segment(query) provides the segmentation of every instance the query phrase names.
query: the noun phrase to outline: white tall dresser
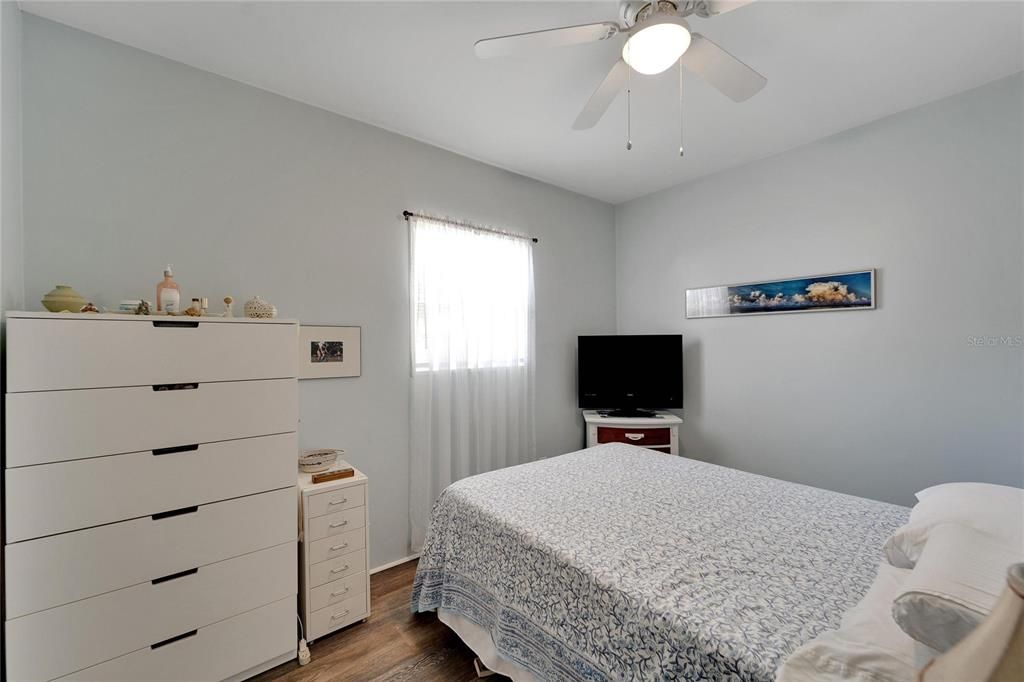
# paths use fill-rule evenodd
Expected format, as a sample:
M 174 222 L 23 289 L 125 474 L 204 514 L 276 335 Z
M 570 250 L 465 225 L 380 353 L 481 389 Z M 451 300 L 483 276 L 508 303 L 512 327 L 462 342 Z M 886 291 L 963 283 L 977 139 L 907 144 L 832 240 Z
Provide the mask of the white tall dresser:
M 296 642 L 296 523 L 297 325 L 294 321 L 9 312 L 7 319 L 7 370 L 4 515 L 6 680 L 240 680 L 294 657 Z

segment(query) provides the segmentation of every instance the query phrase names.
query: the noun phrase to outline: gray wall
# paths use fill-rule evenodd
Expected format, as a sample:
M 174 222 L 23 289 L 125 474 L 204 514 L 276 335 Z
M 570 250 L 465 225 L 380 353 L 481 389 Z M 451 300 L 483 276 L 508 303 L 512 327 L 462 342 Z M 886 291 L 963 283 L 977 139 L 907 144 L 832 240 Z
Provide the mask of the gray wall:
M 24 15 L 24 258 L 4 181 L 3 299 L 23 284 L 29 308 L 56 282 L 70 282 L 99 303 L 152 294 L 163 264 L 172 262 L 187 295 L 263 295 L 301 321 L 364 325 L 364 377 L 302 383 L 302 444 L 343 446 L 372 479 L 373 564 L 396 560 L 407 552 L 409 322 L 407 311 L 407 233 L 399 211 L 410 206 L 536 233 L 539 452 L 547 456 L 579 447 L 581 430 L 574 404 L 573 350 L 575 334 L 611 331 L 634 332 L 681 331 L 686 335 L 686 400 L 683 446 L 686 455 L 842 491 L 909 504 L 915 490 L 938 481 L 972 479 L 1021 484 L 1024 477 L 1024 348 L 971 345 L 970 337 L 1024 334 L 1024 246 L 1021 207 L 1024 95 L 1019 75 L 759 162 L 624 204 L 614 211 L 608 206 L 353 121 L 34 17 Z M 685 287 L 877 266 L 880 308 L 874 311 L 686 321 L 682 312 Z M 18 177 L 5 153 L 4 178 Z
M 301 444 L 342 447 L 371 480 L 372 566 L 408 555 L 408 394 L 409 390 L 408 233 L 400 211 L 412 207 L 493 223 L 541 237 L 535 252 L 537 315 L 537 425 L 539 454 L 552 455 L 578 448 L 583 432 L 575 410 L 574 351 L 576 334 L 614 330 L 614 232 L 612 207 L 336 115 L 25 14 L 24 29 L 24 154 L 25 286 L 30 307 L 57 282 L 67 282 L 101 305 L 132 297 L 152 298 L 164 264 L 172 263 L 186 298 L 203 294 L 216 301 L 229 292 L 240 301 L 258 293 L 277 305 L 281 315 L 312 323 L 349 323 L 363 325 L 363 376 L 358 379 L 306 381 L 301 384 Z
M 21 79 L 22 15 L 15 2 L 1 2 L 0 7 L 0 312 L 23 306 L 22 219 L 21 149 L 22 145 L 21 116 Z
M 680 435 L 684 454 L 729 466 L 873 498 L 911 505 L 914 491 L 941 481 L 975 480 L 1022 485 L 1024 462 L 1022 434 L 1024 346 L 972 346 L 970 336 L 1024 334 L 1022 319 L 1022 132 L 1024 93 L 1020 74 L 959 95 L 901 113 L 765 160 L 620 205 L 616 210 L 619 332 L 682 332 L 685 336 L 685 422 Z M 877 267 L 879 310 L 685 320 L 685 288 L 868 268 Z

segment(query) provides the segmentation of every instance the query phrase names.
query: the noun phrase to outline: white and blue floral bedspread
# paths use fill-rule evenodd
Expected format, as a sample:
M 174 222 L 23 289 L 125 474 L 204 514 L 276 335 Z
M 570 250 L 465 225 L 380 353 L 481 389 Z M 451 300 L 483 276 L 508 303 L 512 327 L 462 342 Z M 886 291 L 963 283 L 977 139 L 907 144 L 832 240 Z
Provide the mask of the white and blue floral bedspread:
M 768 682 L 790 652 L 822 631 L 837 627 L 844 612 L 860 599 L 872 583 L 886 537 L 909 518 L 907 508 L 795 484 L 626 445 L 611 444 L 464 479 L 447 488 L 435 504 L 412 593 L 413 611 L 448 609 L 490 632 L 498 652 L 544 680 L 732 680 Z

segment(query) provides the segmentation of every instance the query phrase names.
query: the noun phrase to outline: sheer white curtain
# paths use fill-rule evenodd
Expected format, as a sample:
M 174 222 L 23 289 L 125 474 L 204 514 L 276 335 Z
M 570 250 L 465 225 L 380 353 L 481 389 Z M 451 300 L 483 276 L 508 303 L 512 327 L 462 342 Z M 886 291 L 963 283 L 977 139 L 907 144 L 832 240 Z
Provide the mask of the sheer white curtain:
M 421 549 L 433 502 L 447 485 L 464 477 L 535 459 L 534 400 L 534 311 L 532 246 L 529 240 L 411 216 L 411 281 L 413 374 L 411 405 L 411 445 L 410 519 L 414 552 Z

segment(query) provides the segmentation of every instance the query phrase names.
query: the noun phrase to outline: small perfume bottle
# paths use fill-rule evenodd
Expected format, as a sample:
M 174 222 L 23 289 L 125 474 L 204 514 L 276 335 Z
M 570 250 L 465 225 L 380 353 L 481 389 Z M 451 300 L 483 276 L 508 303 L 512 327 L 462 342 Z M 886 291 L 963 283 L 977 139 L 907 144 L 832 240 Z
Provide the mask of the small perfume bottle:
M 169 264 L 164 271 L 164 278 L 157 286 L 156 305 L 157 303 L 157 312 L 176 313 L 180 312 L 180 292 L 179 285 L 174 281 L 171 267 Z

